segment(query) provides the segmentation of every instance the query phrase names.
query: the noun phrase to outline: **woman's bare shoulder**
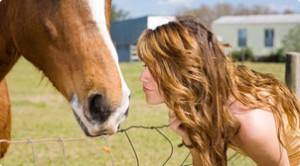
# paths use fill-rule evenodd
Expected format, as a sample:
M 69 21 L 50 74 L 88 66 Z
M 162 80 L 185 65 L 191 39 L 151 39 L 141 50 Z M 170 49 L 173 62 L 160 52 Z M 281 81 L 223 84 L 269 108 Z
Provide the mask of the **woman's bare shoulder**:
M 284 152 L 283 156 L 285 156 L 283 159 L 287 158 L 286 157 L 286 153 L 284 149 L 280 149 L 280 143 L 277 136 L 277 129 L 274 117 L 272 112 L 262 108 L 251 109 L 245 107 L 239 103 L 231 106 L 230 110 L 240 123 L 241 124 L 240 129 L 237 135 L 233 140 L 234 144 L 248 155 L 258 163 L 271 163 L 275 162 L 279 163 L 283 162 L 285 163 L 287 161 L 280 161 L 280 153 Z
M 248 108 L 241 103 L 237 101 L 236 101 L 229 106 L 229 110 L 236 119 L 240 122 L 241 126 L 238 135 L 238 137 L 242 138 L 248 137 L 246 138 L 260 137 L 271 129 L 276 129 L 275 121 L 272 112 L 262 108 L 256 108 L 254 109 Z M 259 133 L 262 132 L 265 131 L 264 133 Z

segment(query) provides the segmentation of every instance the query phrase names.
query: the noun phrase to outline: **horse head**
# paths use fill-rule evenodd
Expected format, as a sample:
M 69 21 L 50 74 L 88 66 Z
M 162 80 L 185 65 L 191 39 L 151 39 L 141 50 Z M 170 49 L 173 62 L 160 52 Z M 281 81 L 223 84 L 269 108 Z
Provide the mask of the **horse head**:
M 109 6 L 111 2 L 108 0 L 51 0 L 47 1 L 35 0 L 27 0 L 20 2 L 16 0 L 4 1 L 7 5 L 11 5 L 11 10 L 7 11 L 11 19 L 9 25 L 15 47 L 18 52 L 43 72 L 53 84 L 69 101 L 75 116 L 86 135 L 91 136 L 107 135 L 114 134 L 117 130 L 121 122 L 127 115 L 129 104 L 129 98 L 130 92 L 124 80 L 119 67 L 117 54 L 110 37 L 108 29 L 109 21 Z

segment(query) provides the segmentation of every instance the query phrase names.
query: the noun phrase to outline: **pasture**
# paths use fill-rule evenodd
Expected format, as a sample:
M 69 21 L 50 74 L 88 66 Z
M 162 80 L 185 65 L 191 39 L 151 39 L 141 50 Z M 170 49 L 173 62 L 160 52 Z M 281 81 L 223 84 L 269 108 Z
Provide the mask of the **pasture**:
M 55 90 L 47 79 L 43 77 L 41 73 L 25 60 L 22 57 L 7 77 L 12 105 L 13 126 L 12 133 L 12 140 L 22 140 L 30 138 L 34 140 L 45 138 L 55 138 L 59 137 L 68 138 L 83 138 L 85 137 L 74 117 L 68 102 Z M 64 142 L 65 157 L 63 156 L 62 147 L 59 142 L 52 142 L 40 144 L 33 144 L 34 148 L 34 159 L 32 153 L 32 145 L 26 144 L 15 144 L 11 145 L 4 159 L 0 161 L 1 165 L 6 166 L 23 166 L 37 165 L 65 165 L 79 166 L 88 165 L 97 165 L 101 166 L 110 165 L 113 161 L 115 166 L 133 166 L 137 164 L 131 148 L 124 134 L 122 133 L 108 138 L 101 138 L 85 139 L 84 141 Z M 156 126 L 167 124 L 167 112 L 165 106 L 150 106 L 145 103 L 141 86 L 138 78 L 144 64 L 137 62 L 131 63 L 122 63 L 121 65 L 124 76 L 132 93 L 131 103 L 128 120 L 121 126 L 125 128 L 133 125 Z M 128 132 L 137 152 L 141 166 L 157 166 L 162 165 L 169 155 L 171 150 L 167 141 L 154 130 L 133 129 Z M 174 147 L 174 153 L 167 165 L 172 166 L 179 165 L 184 159 L 188 152 L 185 148 L 177 148 L 177 144 L 180 143 L 180 139 L 167 129 L 161 130 L 172 140 Z M 260 72 L 272 73 L 282 81 L 284 78 L 284 64 L 246 63 L 246 65 Z M 239 157 L 236 161 L 232 161 L 229 165 L 254 165 L 251 161 L 243 157 Z M 104 151 L 103 148 L 107 142 L 111 145 L 112 159 L 109 153 Z M 189 159 L 186 164 L 192 163 Z

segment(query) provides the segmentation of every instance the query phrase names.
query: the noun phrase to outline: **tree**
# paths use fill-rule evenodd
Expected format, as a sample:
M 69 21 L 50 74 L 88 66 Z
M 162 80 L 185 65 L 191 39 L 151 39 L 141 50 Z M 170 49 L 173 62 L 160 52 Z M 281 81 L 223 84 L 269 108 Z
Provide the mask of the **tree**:
M 242 5 L 235 6 L 231 4 L 227 3 L 220 3 L 210 7 L 206 5 L 203 5 L 196 9 L 190 9 L 182 10 L 184 11 L 178 13 L 177 17 L 179 18 L 190 17 L 196 17 L 200 19 L 207 27 L 210 27 L 212 22 L 218 18 L 222 16 L 235 15 L 247 15 L 268 14 L 274 14 L 278 13 L 278 12 L 271 9 L 270 7 L 261 5 L 257 5 L 250 7 L 240 4 Z M 287 12 L 291 12 L 293 11 L 289 11 Z
M 283 12 L 283 14 L 291 14 L 295 13 L 292 9 L 286 8 Z
M 290 30 L 289 32 L 284 38 L 282 42 L 284 50 L 287 52 L 291 51 L 300 52 L 300 25 L 299 25 L 295 27 Z
M 121 9 L 118 9 L 113 3 L 111 10 L 111 21 L 114 22 L 112 21 L 117 21 L 125 19 L 129 16 L 129 12 Z

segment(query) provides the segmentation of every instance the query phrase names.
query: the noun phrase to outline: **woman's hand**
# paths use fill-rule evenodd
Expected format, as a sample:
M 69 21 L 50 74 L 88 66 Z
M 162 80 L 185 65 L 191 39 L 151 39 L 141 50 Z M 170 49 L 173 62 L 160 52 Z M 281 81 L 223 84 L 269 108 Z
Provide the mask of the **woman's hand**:
M 191 140 L 189 138 L 187 131 L 186 132 L 184 128 L 183 128 L 181 124 L 182 124 L 178 118 L 176 117 L 175 113 L 171 110 L 169 110 L 169 128 L 175 132 L 177 134 L 181 136 L 183 141 L 185 145 L 191 145 Z

